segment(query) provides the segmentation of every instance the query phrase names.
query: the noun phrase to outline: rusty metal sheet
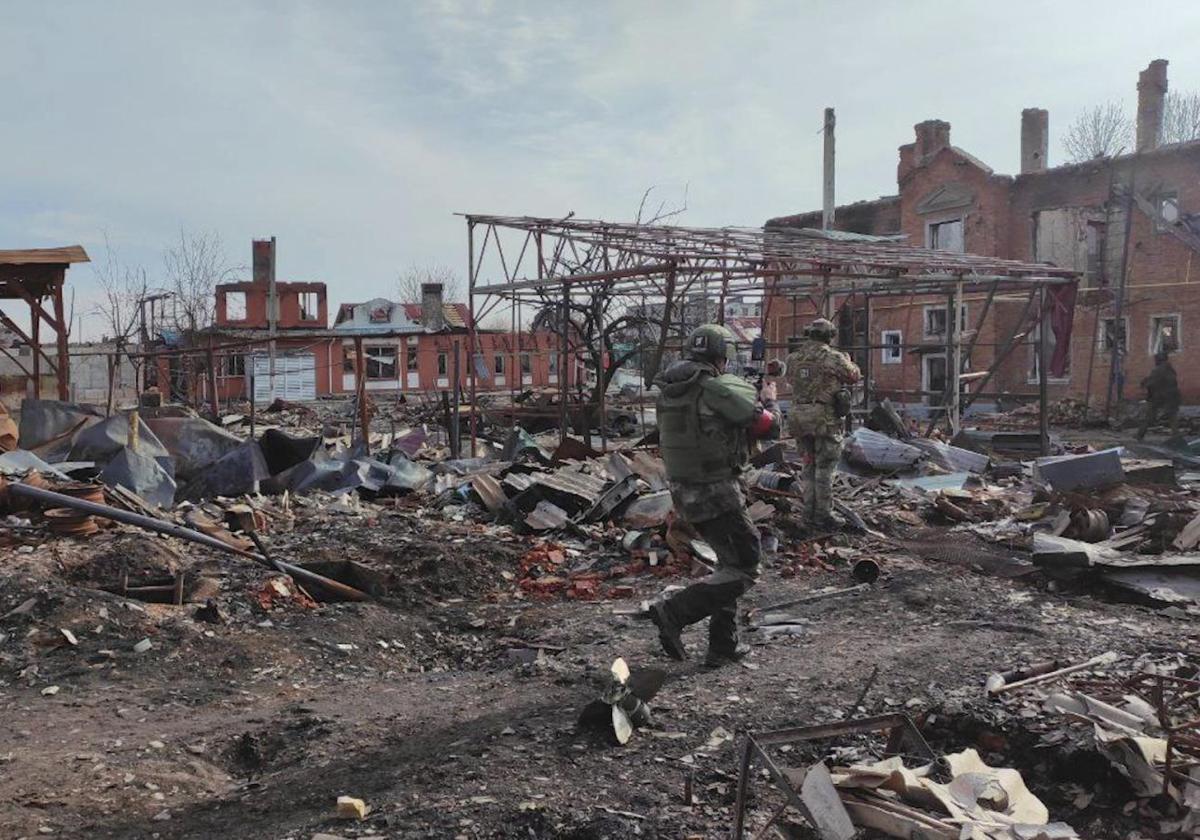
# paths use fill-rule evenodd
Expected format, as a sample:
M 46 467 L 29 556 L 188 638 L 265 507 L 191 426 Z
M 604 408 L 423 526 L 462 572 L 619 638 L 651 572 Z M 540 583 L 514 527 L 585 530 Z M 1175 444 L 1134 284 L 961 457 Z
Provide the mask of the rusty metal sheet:
M 599 499 L 604 490 L 606 482 L 600 478 L 566 468 L 547 474 L 539 474 L 534 479 L 534 483 L 580 498 L 590 505 L 594 505 Z

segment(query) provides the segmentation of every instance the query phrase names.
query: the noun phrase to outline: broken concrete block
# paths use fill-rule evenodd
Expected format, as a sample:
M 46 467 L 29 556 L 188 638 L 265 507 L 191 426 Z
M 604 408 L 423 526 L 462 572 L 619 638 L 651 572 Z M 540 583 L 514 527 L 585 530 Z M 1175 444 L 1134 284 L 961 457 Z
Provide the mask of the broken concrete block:
M 338 817 L 344 819 L 351 819 L 362 820 L 367 816 L 368 810 L 366 803 L 362 800 L 357 798 L 346 796 L 339 796 L 337 800 L 336 811 Z
M 1092 453 L 1041 458 L 1035 461 L 1034 478 L 1049 485 L 1057 491 L 1097 487 L 1122 482 L 1125 478 L 1118 447 Z

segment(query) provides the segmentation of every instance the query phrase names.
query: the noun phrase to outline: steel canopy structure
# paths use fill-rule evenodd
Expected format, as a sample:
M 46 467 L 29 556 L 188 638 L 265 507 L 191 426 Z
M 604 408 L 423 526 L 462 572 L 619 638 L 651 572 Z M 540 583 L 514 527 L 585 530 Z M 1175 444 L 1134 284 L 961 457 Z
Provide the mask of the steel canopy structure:
M 807 299 L 816 311 L 831 315 L 835 300 L 886 295 L 946 295 L 949 312 L 957 312 L 964 292 L 988 292 L 988 301 L 980 318 L 981 325 L 996 293 L 1022 291 L 1030 296 L 1023 318 L 1033 312 L 1032 325 L 1041 324 L 1047 310 L 1047 291 L 1076 286 L 1079 272 L 1045 264 L 913 247 L 895 238 L 798 228 L 690 227 L 659 224 L 618 223 L 574 218 L 574 214 L 560 218 L 463 214 L 467 224 L 469 300 L 473 324 L 507 301 L 517 310 L 524 302 L 561 310 L 561 369 L 565 370 L 569 353 L 567 320 L 581 300 L 620 299 L 658 306 L 664 326 L 660 350 L 667 345 L 667 326 L 691 300 L 717 300 L 718 319 L 723 317 L 725 298 L 731 294 L 761 295 L 765 302 L 775 298 Z M 958 428 L 963 325 L 955 324 L 947 337 L 947 354 L 956 360 L 948 377 L 946 414 L 954 431 Z M 1046 365 L 1042 363 L 1039 387 L 1045 441 Z M 1046 354 L 1045 330 L 1040 330 L 1039 354 Z M 473 405 L 476 366 L 469 365 Z

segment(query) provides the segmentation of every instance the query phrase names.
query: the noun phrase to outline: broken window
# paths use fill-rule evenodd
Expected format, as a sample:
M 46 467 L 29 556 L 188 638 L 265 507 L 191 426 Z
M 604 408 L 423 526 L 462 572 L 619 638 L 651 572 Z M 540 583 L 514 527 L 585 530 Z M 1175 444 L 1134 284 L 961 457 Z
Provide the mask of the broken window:
M 926 306 L 924 310 L 924 337 L 928 339 L 933 338 L 945 338 L 947 334 L 947 314 L 948 308 L 944 306 Z M 962 323 L 966 324 L 967 319 L 967 307 L 964 303 L 960 310 Z
M 882 363 L 887 364 L 895 364 L 902 362 L 902 331 L 898 330 L 884 330 L 882 333 Z
M 497 352 L 494 357 L 494 372 L 496 376 L 503 376 L 505 367 L 503 354 Z
M 1126 352 L 1127 348 L 1128 318 L 1103 318 L 1101 322 L 1101 328 L 1098 334 L 1098 346 L 1100 350 L 1111 352 L 1114 348 L 1119 348 L 1121 353 Z
M 391 303 L 387 303 L 372 308 L 369 313 L 369 320 L 373 323 L 386 323 L 390 321 L 393 307 Z
M 302 292 L 298 294 L 300 319 L 304 321 L 316 321 L 319 317 L 319 296 L 317 292 Z
M 1086 263 L 1085 274 L 1088 285 L 1099 285 L 1102 280 L 1101 274 L 1102 270 L 1102 256 L 1101 251 L 1104 238 L 1104 223 L 1089 222 L 1086 227 Z
M 531 354 L 527 353 L 522 353 L 519 358 L 520 368 L 522 376 L 527 376 L 531 375 L 532 367 L 531 358 Z
M 446 377 L 448 374 L 448 353 L 439 353 L 437 356 L 437 375 L 440 377 Z
M 928 229 L 928 247 L 934 249 L 961 252 L 965 251 L 963 223 L 961 219 L 929 224 Z
M 1158 226 L 1161 231 L 1178 223 L 1180 216 L 1180 209 L 1177 193 L 1170 192 L 1160 194 L 1157 199 L 1158 218 Z
M 416 373 L 418 370 L 418 346 L 410 343 L 406 350 L 406 370 L 411 373 Z
M 229 291 L 225 293 L 225 306 L 226 320 L 231 321 L 243 321 L 247 319 L 247 304 L 246 293 L 243 291 Z
M 227 377 L 239 377 L 244 376 L 246 372 L 245 363 L 245 356 L 242 354 L 229 354 L 225 356 L 224 375 Z
M 1181 320 L 1178 314 L 1155 316 L 1151 318 L 1150 344 L 1149 351 L 1152 356 L 1160 352 L 1174 352 L 1181 349 Z
M 548 370 L 549 376 L 557 376 L 558 372 L 558 355 L 552 352 L 549 356 L 549 368 Z
M 355 348 L 351 345 L 343 345 L 343 372 L 352 374 L 356 373 L 357 368 L 356 361 L 356 353 Z
M 394 379 L 397 374 L 397 362 L 398 348 L 394 346 L 377 346 L 365 348 L 366 378 L 371 379 Z

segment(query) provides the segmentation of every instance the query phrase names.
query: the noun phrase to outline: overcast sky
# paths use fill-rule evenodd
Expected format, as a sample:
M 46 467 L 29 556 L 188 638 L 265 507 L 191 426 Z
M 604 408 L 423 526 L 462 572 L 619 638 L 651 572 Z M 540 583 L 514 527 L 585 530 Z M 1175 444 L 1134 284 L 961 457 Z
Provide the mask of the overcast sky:
M 1020 110 L 1034 105 L 1050 109 L 1051 163 L 1061 162 L 1060 131 L 1087 105 L 1117 99 L 1133 109 L 1137 74 L 1153 58 L 1167 58 L 1172 89 L 1200 89 L 1200 3 L 1190 0 L 1139 6 L 1124 0 L 1041 2 L 945 0 L 830 2 L 362 2 L 49 2 L 1 0 L 0 249 L 81 243 L 99 260 L 106 234 L 124 261 L 146 265 L 153 281 L 162 275 L 162 250 L 183 229 L 217 231 L 235 262 L 249 263 L 251 238 L 278 236 L 280 280 L 325 280 L 335 303 L 394 293 L 396 273 L 409 264 L 447 264 L 466 274 L 465 211 L 628 219 L 651 184 L 674 202 L 687 189 L 686 225 L 759 225 L 769 217 L 820 205 L 822 109 L 838 109 L 838 203 L 894 192 L 897 146 L 911 140 L 913 123 L 935 117 L 952 123 L 952 141 L 1005 174 L 1017 169 Z M 68 274 L 84 313 L 95 295 L 93 272 L 84 266 Z

